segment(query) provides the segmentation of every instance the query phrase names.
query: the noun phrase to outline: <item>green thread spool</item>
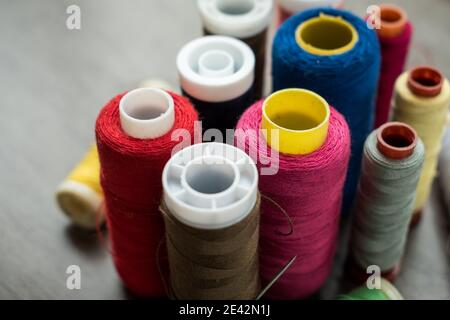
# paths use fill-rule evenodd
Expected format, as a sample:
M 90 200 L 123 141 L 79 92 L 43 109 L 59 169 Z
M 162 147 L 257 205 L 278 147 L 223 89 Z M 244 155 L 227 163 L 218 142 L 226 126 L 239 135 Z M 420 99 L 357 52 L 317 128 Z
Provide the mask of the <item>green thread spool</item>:
M 337 300 L 404 300 L 404 299 L 398 290 L 388 281 L 384 279 L 381 279 L 381 289 L 370 289 L 365 286 L 360 287 L 356 289 L 345 295 L 341 295 Z

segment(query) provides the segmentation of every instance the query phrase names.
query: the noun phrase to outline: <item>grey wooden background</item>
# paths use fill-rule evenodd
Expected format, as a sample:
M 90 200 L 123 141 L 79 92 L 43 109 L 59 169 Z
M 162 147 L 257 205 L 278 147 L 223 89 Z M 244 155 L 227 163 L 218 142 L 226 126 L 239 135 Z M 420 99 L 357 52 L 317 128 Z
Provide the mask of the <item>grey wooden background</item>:
M 193 0 L 94 0 L 40 0 L 0 0 L 0 250 L 0 299 L 118 299 L 128 297 L 116 274 L 108 252 L 98 241 L 95 234 L 84 233 L 71 226 L 54 203 L 54 190 L 80 158 L 93 140 L 94 121 L 99 110 L 109 98 L 122 91 L 134 88 L 142 79 L 160 77 L 177 86 L 177 76 L 174 62 L 178 50 L 188 41 L 201 35 L 201 27 Z M 396 284 L 407 299 L 450 299 L 450 290 L 448 229 L 439 193 L 436 188 L 426 208 L 426 219 L 410 236 L 402 271 Z M 450 20 L 450 0 L 403 0 L 395 2 L 407 9 L 416 29 L 410 64 L 426 63 L 438 66 L 450 77 L 449 42 Z M 321 293 L 322 298 L 333 299 L 340 289 L 343 258 L 347 247 L 344 224 L 340 252 L 336 259 L 335 271 Z M 80 5 L 82 15 L 82 30 L 72 32 L 66 28 L 66 7 L 71 4 Z M 82 290 L 66 290 L 66 268 L 73 264 L 80 265 L 82 272 Z M 380 1 L 346 0 L 347 7 L 362 15 L 369 4 Z

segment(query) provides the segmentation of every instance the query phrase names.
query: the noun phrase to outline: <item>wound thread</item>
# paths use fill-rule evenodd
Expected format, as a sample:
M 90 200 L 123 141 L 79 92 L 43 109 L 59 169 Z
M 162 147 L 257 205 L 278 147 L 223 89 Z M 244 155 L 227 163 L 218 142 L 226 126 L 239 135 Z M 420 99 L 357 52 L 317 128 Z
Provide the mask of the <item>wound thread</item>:
M 197 114 L 193 107 L 184 97 L 158 89 L 147 88 L 134 90 L 126 94 L 121 94 L 112 99 L 101 111 L 96 121 L 96 136 L 101 168 L 101 184 L 104 191 L 108 227 L 111 243 L 114 264 L 123 282 L 133 294 L 143 297 L 162 297 L 166 295 L 159 270 L 157 253 L 159 244 L 164 236 L 164 225 L 159 208 L 162 191 L 161 177 L 164 166 L 171 156 L 172 149 L 181 142 L 171 136 L 175 129 L 183 129 L 190 134 L 192 140 L 194 135 L 194 123 L 197 119 Z M 136 136 L 151 136 L 154 138 L 136 138 Z M 173 115 L 173 126 L 169 126 Z M 184 142 L 192 144 L 193 140 Z M 163 264 L 163 270 L 168 268 Z
M 411 71 L 403 73 L 396 82 L 395 89 L 396 93 L 394 109 L 394 120 L 406 123 L 413 127 L 423 142 L 426 151 L 422 174 L 417 187 L 417 195 L 414 207 L 416 220 L 420 218 L 420 213 L 430 195 L 432 183 L 436 174 L 439 154 L 442 148 L 442 140 L 445 129 L 447 125 L 447 115 L 450 102 L 450 86 L 448 80 L 443 77 L 438 70 L 428 67 L 418 67 Z
M 190 227 L 178 221 L 163 203 L 163 208 L 166 229 L 166 239 L 170 269 L 172 298 L 180 300 L 248 300 L 256 298 L 260 290 L 260 284 L 258 268 L 258 252 L 260 201 L 259 195 L 256 205 L 245 219 L 235 225 L 220 230 L 203 230 Z
M 345 117 L 351 130 L 352 152 L 344 194 L 343 212 L 347 213 L 350 209 L 353 202 L 359 177 L 364 141 L 372 130 L 375 110 L 375 100 L 380 68 L 380 52 L 379 43 L 375 32 L 367 28 L 365 21 L 349 12 L 340 10 L 325 8 L 307 10 L 288 19 L 279 29 L 275 37 L 272 53 L 272 62 L 273 84 L 274 91 L 292 88 L 304 88 L 317 93 Z M 304 40 L 321 52 L 330 52 L 329 55 L 319 55 L 304 49 L 299 44 L 295 35 L 300 25 L 308 21 L 319 18 L 321 15 L 350 24 L 357 32 L 358 40 L 350 50 L 348 46 L 353 39 L 351 30 L 339 23 L 330 23 L 325 19 L 319 20 Z M 339 51 L 343 48 L 347 48 L 345 52 L 338 54 L 334 50 Z M 334 34 L 340 37 L 329 37 Z
M 285 210 L 290 217 L 293 225 L 293 233 L 282 237 L 279 230 L 286 230 L 286 220 L 277 207 L 266 201 L 261 204 L 260 268 L 263 286 L 270 282 L 275 274 L 294 256 L 298 257 L 293 264 L 273 286 L 267 293 L 266 297 L 270 299 L 298 299 L 311 295 L 320 288 L 330 273 L 336 247 L 336 238 L 339 227 L 342 192 L 350 154 L 350 144 L 349 129 L 342 115 L 332 108 L 330 112 L 328 135 L 323 145 L 316 151 L 306 155 L 296 155 L 278 154 L 268 146 L 264 134 L 259 131 L 261 125 L 263 100 L 248 108 L 238 123 L 235 140 L 236 144 L 257 160 L 258 169 L 262 171 L 273 164 L 274 158 L 279 159 L 278 172 L 274 175 L 261 175 L 259 185 L 261 193 L 271 199 Z
M 413 34 L 413 25 L 408 20 L 406 13 L 401 8 L 391 5 L 380 5 L 381 14 L 381 29 L 376 31 L 380 42 L 382 59 L 380 76 L 376 108 L 375 125 L 376 129 L 388 121 L 390 115 L 395 82 L 398 77 L 403 73 L 409 50 Z
M 359 183 L 353 214 L 351 247 L 352 257 L 359 267 L 365 271 L 369 265 L 378 265 L 382 272 L 388 272 L 396 267 L 402 257 L 412 214 L 416 190 L 425 156 L 423 144 L 411 127 L 400 123 L 388 123 L 372 133 L 366 141 L 364 151 L 361 177 Z

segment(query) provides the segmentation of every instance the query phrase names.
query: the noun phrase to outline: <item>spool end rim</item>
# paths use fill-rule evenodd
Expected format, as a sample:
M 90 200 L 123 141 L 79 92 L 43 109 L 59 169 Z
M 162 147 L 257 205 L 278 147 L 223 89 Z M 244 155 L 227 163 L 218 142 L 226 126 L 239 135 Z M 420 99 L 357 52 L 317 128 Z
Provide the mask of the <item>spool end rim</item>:
M 123 130 L 127 135 L 137 139 L 156 139 L 168 133 L 172 128 L 175 121 L 175 104 L 172 96 L 162 89 L 151 87 L 145 87 L 132 90 L 126 93 L 121 99 L 119 103 L 120 123 Z M 145 107 L 146 111 L 151 111 L 160 115 L 149 117 L 141 118 L 135 115 L 137 108 L 142 109 Z
M 426 66 L 418 66 L 413 69 L 409 72 L 408 79 L 408 86 L 411 91 L 418 96 L 423 97 L 435 97 L 441 93 L 444 81 L 444 77 L 442 73 L 437 69 L 432 67 Z M 422 82 L 424 81 L 428 82 L 425 84 Z
M 383 4 L 379 6 L 380 8 L 380 15 L 381 23 L 380 27 L 377 31 L 380 37 L 385 38 L 394 38 L 400 35 L 405 29 L 408 22 L 408 16 L 405 10 L 400 7 L 396 5 L 388 4 Z M 394 17 L 394 19 L 383 19 L 383 16 L 387 15 L 391 16 L 389 17 Z
M 292 88 L 278 91 L 274 93 L 265 99 L 262 106 L 262 119 L 261 126 L 266 136 L 266 142 L 272 147 L 283 153 L 290 154 L 308 154 L 314 152 L 322 146 L 327 136 L 331 113 L 330 107 L 328 103 L 323 97 L 312 91 L 304 89 L 296 89 Z M 320 123 L 313 127 L 308 129 L 302 129 L 296 130 L 284 127 L 276 123 L 268 114 L 268 109 L 272 100 L 285 94 L 290 94 L 292 93 L 305 94 L 313 97 L 319 101 L 325 111 L 325 115 Z M 289 143 L 283 143 L 279 141 L 278 146 L 272 144 L 272 139 L 268 138 L 269 132 L 274 129 L 277 129 L 283 136 L 289 140 Z M 315 146 L 311 145 L 304 140 L 302 136 L 314 133 L 315 132 L 318 134 L 317 139 L 322 142 Z M 295 147 L 303 144 L 308 146 L 301 152 Z
M 398 160 L 404 159 L 412 155 L 417 145 L 418 136 L 416 131 L 410 126 L 404 123 L 398 122 L 388 122 L 380 127 L 377 131 L 377 147 L 380 152 L 389 159 Z M 402 146 L 398 146 L 388 140 L 388 137 L 393 137 L 400 138 L 409 144 Z

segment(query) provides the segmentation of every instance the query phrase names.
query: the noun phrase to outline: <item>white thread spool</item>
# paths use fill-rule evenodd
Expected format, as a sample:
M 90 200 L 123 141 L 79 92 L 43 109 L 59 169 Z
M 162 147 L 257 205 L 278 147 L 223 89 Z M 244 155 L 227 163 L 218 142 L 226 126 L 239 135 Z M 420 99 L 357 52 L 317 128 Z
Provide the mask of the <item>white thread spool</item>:
M 197 144 L 184 149 L 173 156 L 165 166 L 162 177 L 165 204 L 169 210 L 178 220 L 187 225 L 196 228 L 212 230 L 225 228 L 241 221 L 250 213 L 256 204 L 258 189 L 258 175 L 256 167 L 252 159 L 241 150 L 229 144 L 211 143 Z
M 130 136 L 139 139 L 154 139 L 162 136 L 169 132 L 173 126 L 175 119 L 174 102 L 172 97 L 166 91 L 156 88 L 139 88 L 131 91 L 124 95 L 120 101 L 119 105 L 121 128 Z
M 177 66 L 179 74 L 181 86 L 189 95 L 201 101 L 216 102 L 221 102 L 231 100 L 240 96 L 249 90 L 253 83 L 254 79 L 255 57 L 249 46 L 239 40 L 224 36 L 207 36 L 192 41 L 183 47 L 179 53 L 177 59 Z M 219 61 L 222 67 L 217 70 L 212 70 L 211 66 L 216 64 L 216 69 Z
M 210 33 L 224 35 L 239 38 L 249 38 L 261 32 L 268 27 L 271 21 L 273 6 L 273 0 L 198 0 L 197 4 L 205 27 Z

